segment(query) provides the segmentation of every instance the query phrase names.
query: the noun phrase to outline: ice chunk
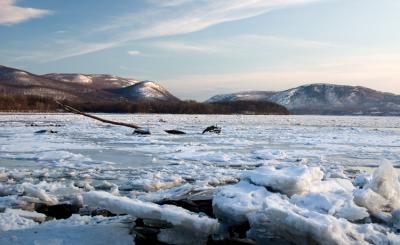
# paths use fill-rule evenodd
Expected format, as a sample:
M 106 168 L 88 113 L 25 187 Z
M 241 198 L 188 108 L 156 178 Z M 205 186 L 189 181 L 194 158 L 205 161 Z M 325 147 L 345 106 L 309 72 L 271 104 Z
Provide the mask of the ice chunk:
M 300 207 L 315 211 L 322 214 L 327 214 L 332 215 L 339 218 L 343 218 L 352 221 L 362 220 L 363 219 L 369 217 L 369 213 L 368 213 L 366 208 L 360 207 L 356 205 L 353 201 L 353 197 L 351 193 L 338 192 L 328 193 L 309 193 L 304 196 L 300 196 L 294 195 L 290 201 Z
M 142 189 L 145 191 L 156 191 L 158 190 L 172 188 L 182 184 L 183 180 L 181 176 L 168 174 L 166 173 L 158 172 L 156 173 L 150 173 L 142 177 L 142 178 L 131 181 L 131 185 L 138 189 Z
M 365 185 L 363 189 L 354 192 L 354 199 L 357 205 L 367 208 L 371 215 L 377 218 L 382 220 L 387 223 L 392 223 L 392 212 L 400 208 L 400 185 L 397 172 L 396 171 L 391 164 L 387 162 L 381 165 L 380 165 L 378 169 L 374 171 L 372 179 L 369 183 Z
M 349 180 L 341 179 L 328 179 L 328 180 L 315 183 L 310 189 L 310 193 L 303 195 L 295 195 L 291 197 L 291 202 L 301 207 L 324 214 L 329 214 L 340 218 L 344 218 L 350 221 L 354 221 L 361 220 L 369 216 L 367 209 L 356 205 L 353 200 L 353 192 L 354 187 Z
M 0 182 L 4 182 L 7 181 L 8 177 L 9 174 L 3 170 L 0 170 Z
M 258 244 L 265 244 L 270 237 L 279 237 L 297 244 L 371 244 L 390 244 L 391 239 L 398 239 L 398 236 L 389 232 L 389 230 L 381 226 L 372 224 L 366 224 L 360 225 L 351 223 L 344 219 L 339 219 L 327 214 L 322 214 L 299 207 L 282 198 L 275 194 L 266 197 L 266 201 L 262 209 L 248 215 L 251 229 L 248 233 L 249 236 L 257 240 Z
M 10 195 L 8 196 L 0 196 L 0 212 L 6 208 L 9 207 L 17 206 L 18 202 L 17 197 L 16 195 Z M 0 193 L 1 195 L 1 191 Z
M 212 199 L 212 192 L 214 188 L 207 186 L 197 186 L 190 184 L 185 184 L 180 186 L 156 192 L 145 193 L 145 194 L 138 196 L 138 200 L 139 199 L 143 201 L 154 202 L 161 202 L 165 200 L 176 200 L 189 199 L 193 200 L 193 198 L 208 199 Z
M 277 169 L 273 167 L 261 167 L 251 171 L 246 172 L 240 176 L 242 180 L 247 180 L 252 183 L 256 185 L 264 186 L 273 190 L 286 194 L 290 196 L 296 194 L 303 194 L 309 192 L 310 189 L 313 183 L 322 179 L 324 174 L 319 167 L 296 166 L 294 167 L 288 167 L 280 169 Z
M 243 223 L 247 221 L 247 214 L 254 212 L 260 209 L 265 198 L 272 193 L 267 191 L 264 187 L 251 184 L 246 181 L 240 181 L 238 184 L 225 186 L 218 188 L 215 192 L 213 200 L 213 210 L 216 217 L 229 224 L 238 224 Z
M 108 210 L 113 213 L 120 214 L 128 214 L 139 218 L 157 220 L 168 222 L 175 226 L 190 230 L 194 233 L 203 234 L 214 234 L 219 228 L 219 224 L 217 220 L 196 214 L 179 207 L 168 205 L 158 205 L 153 203 L 132 199 L 125 197 L 117 197 L 105 192 L 97 191 L 94 191 L 83 194 L 84 204 L 91 206 L 100 207 Z
M 380 219 L 388 223 L 390 222 L 391 218 L 390 210 L 391 212 L 389 201 L 387 200 L 377 193 L 370 189 L 362 189 L 360 190 L 356 190 L 354 193 L 354 200 L 357 205 L 367 208 L 370 214 L 375 217 Z
M 329 179 L 322 181 L 318 182 L 314 182 L 312 186 L 310 188 L 310 192 L 314 192 L 318 193 L 321 192 L 325 193 L 334 192 L 351 192 L 355 189 L 351 181 L 346 179 L 336 178 L 331 178 L 333 179 Z
M 33 227 L 27 226 L 23 229 L 15 230 L 9 230 L 1 233 L 0 238 L 0 244 L 15 245 L 49 244 L 75 244 L 106 245 L 110 244 L 121 245 L 130 245 L 134 244 L 134 235 L 130 234 L 128 225 L 117 219 L 111 218 L 105 218 L 99 219 L 98 217 L 80 216 L 73 215 L 70 219 L 64 220 L 58 220 L 47 222 L 41 225 L 31 226 Z
M 37 225 L 37 223 L 31 218 L 27 218 L 20 215 L 21 213 L 10 211 L 10 209 L 6 209 L 5 213 L 0 213 L 0 232 L 5 231 L 17 229 L 21 229 L 31 227 Z
M 44 222 L 47 216 L 41 213 L 27 211 L 19 209 L 6 209 L 5 212 L 7 214 L 15 214 L 19 216 L 24 218 L 33 220 L 37 222 Z
M 361 175 L 357 175 L 353 181 L 353 184 L 356 186 L 363 187 L 367 185 L 370 181 L 371 180 L 371 176 L 368 174 L 359 174 Z
M 57 198 L 50 195 L 45 192 L 45 190 L 41 189 L 38 187 L 32 184 L 28 183 L 24 183 L 23 182 L 22 187 L 24 191 L 28 196 L 37 198 L 44 203 L 48 205 L 56 205 L 58 202 Z
M 379 166 L 379 167 L 373 174 L 372 180 L 368 186 L 370 188 L 377 193 L 389 201 L 391 206 L 395 209 L 400 208 L 400 187 L 399 178 L 397 172 L 389 162 L 386 162 Z

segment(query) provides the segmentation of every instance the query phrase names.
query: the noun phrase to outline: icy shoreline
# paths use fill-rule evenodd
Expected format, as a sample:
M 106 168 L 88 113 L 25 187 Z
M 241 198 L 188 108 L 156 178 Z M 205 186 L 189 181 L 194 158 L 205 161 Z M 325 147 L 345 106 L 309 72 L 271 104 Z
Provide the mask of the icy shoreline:
M 77 192 L 75 198 L 82 203 L 76 204 L 81 207 L 81 216 L 75 214 L 69 219 L 48 221 L 46 215 L 33 211 L 27 211 L 34 204 L 41 204 L 51 206 L 57 205 L 59 201 L 39 186 L 25 183 L 20 186 L 20 195 L 10 195 L 0 198 L 0 204 L 15 208 L 6 207 L 0 215 L 0 244 L 28 244 L 33 239 L 43 236 L 43 231 L 49 236 L 41 239 L 57 239 L 70 244 L 74 241 L 60 234 L 60 230 L 49 228 L 54 226 L 67 232 L 75 229 L 91 230 L 105 229 L 105 233 L 114 229 L 125 237 L 117 239 L 123 244 L 133 243 L 135 236 L 144 236 L 138 232 L 143 228 L 157 230 L 154 236 L 158 241 L 173 244 L 204 244 L 211 239 L 215 241 L 233 241 L 247 243 L 264 244 L 276 239 L 280 241 L 302 244 L 400 244 L 400 235 L 397 233 L 400 227 L 400 179 L 390 163 L 384 163 L 371 176 L 357 175 L 352 181 L 347 178 L 329 178 L 317 167 L 296 166 L 280 168 L 263 167 L 244 172 L 237 184 L 221 186 L 217 188 L 211 198 L 214 217 L 209 217 L 203 213 L 195 213 L 174 205 L 160 205 L 150 202 L 120 196 L 118 192 L 111 193 L 102 191 L 82 190 Z M 158 192 L 159 200 L 165 196 L 165 192 L 170 192 L 168 199 L 189 201 L 196 196 L 189 194 L 191 190 L 187 185 L 183 198 L 177 187 Z M 98 216 L 84 216 L 85 210 L 95 210 L 99 208 L 118 216 L 110 218 Z M 91 239 L 86 237 L 96 235 L 89 232 L 74 239 Z M 244 226 L 248 227 L 240 233 L 232 231 Z M 107 244 L 102 242 L 88 241 L 89 244 Z M 27 235 L 32 228 L 36 233 Z M 138 225 L 137 220 L 141 220 L 144 225 Z M 1 192 L 5 193 L 6 189 L 2 186 Z M 153 199 L 158 193 L 153 193 Z
M 386 163 L 386 159 L 396 167 L 400 166 L 400 120 L 393 118 L 303 117 L 222 116 L 215 117 L 160 115 L 103 115 L 127 121 L 141 120 L 153 131 L 149 137 L 133 136 L 129 130 L 96 123 L 71 115 L 38 115 L 0 115 L 0 234 L 0 244 L 80 244 L 80 240 L 87 244 L 132 244 L 135 240 L 139 245 L 147 239 L 173 244 L 198 244 L 224 242 L 256 243 L 279 242 L 338 244 L 397 244 L 400 224 L 398 171 Z M 198 130 L 215 123 L 224 126 L 220 136 L 202 135 Z M 176 129 L 177 125 L 189 134 L 182 136 L 167 135 L 162 129 Z M 55 129 L 58 133 L 35 134 L 40 129 Z

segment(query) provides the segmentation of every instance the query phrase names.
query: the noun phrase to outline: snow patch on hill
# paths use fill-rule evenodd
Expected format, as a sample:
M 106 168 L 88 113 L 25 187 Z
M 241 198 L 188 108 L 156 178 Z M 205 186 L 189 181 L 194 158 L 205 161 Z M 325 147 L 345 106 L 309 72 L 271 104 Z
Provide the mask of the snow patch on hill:
M 83 83 L 85 84 L 92 83 L 92 79 L 91 77 L 79 74 L 77 75 L 73 78 L 72 82 L 79 83 Z
M 130 86 L 125 88 L 119 89 L 114 91 L 115 93 L 120 94 L 130 99 L 136 100 L 159 101 L 178 101 L 178 99 L 168 92 L 169 91 L 157 83 L 152 81 L 143 81 Z

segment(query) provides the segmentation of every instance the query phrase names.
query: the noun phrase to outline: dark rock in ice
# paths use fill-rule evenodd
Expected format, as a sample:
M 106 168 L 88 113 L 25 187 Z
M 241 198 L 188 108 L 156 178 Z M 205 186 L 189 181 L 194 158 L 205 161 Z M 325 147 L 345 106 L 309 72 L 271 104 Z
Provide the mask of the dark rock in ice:
M 110 217 L 114 217 L 117 215 L 113 213 L 109 211 L 110 210 L 95 208 L 97 209 L 90 208 L 86 206 L 84 207 L 79 209 L 79 214 L 82 216 L 97 216 Z
M 45 214 L 47 216 L 52 217 L 56 219 L 67 219 L 73 215 L 71 214 L 75 214 L 79 213 L 79 211 L 80 207 L 75 205 L 69 204 L 59 204 L 51 206 L 43 205 L 45 204 L 41 204 L 36 207 L 36 212 Z
M 144 135 L 149 135 L 151 134 L 149 129 L 135 129 L 133 133 L 133 134 Z
M 40 131 L 36 131 L 35 134 L 42 134 L 47 133 L 47 130 L 38 130 Z
M 250 224 L 247 222 L 244 223 L 239 225 L 233 226 L 229 228 L 229 232 L 231 237 L 243 239 L 246 238 L 247 234 L 246 234 L 247 232 L 250 228 Z
M 252 245 L 256 244 L 255 242 L 249 239 L 237 239 L 229 238 L 221 240 L 215 240 L 210 236 L 207 242 L 207 245 Z M 274 244 L 276 243 L 272 243 L 270 244 Z
M 161 223 L 152 223 L 151 221 L 140 219 L 142 218 L 137 218 L 135 221 L 135 225 L 132 229 L 131 232 L 136 235 L 135 236 L 135 244 L 158 244 L 163 245 L 167 243 L 160 242 L 158 239 L 158 234 L 160 233 L 160 229 L 166 228 L 170 228 L 171 226 L 167 224 Z
M 29 124 L 26 124 L 27 128 L 28 126 L 33 127 L 62 127 L 62 125 L 58 124 L 52 124 L 54 123 L 46 124 L 42 124 L 33 123 Z
M 166 133 L 171 134 L 180 135 L 187 134 L 185 132 L 178 130 L 165 130 Z
M 112 217 L 116 216 L 117 215 L 105 209 L 95 209 L 97 210 L 94 210 L 91 212 L 91 216 L 97 216 Z
M 230 244 L 237 245 L 253 245 L 257 243 L 254 240 L 247 238 L 247 233 L 250 228 L 250 224 L 247 222 L 242 224 L 229 227 L 228 231 L 229 237 L 225 237 L 221 239 L 217 237 L 211 236 L 208 238 L 207 244 L 210 245 L 232 245 Z
M 36 131 L 35 134 L 42 134 L 49 133 L 53 134 L 58 133 L 58 131 L 50 130 L 38 130 L 40 131 Z
M 135 234 L 135 244 L 138 245 L 146 245 L 150 244 L 159 245 L 169 245 L 166 243 L 160 242 L 157 237 L 160 231 L 161 230 L 156 228 L 142 227 L 134 227 L 133 231 L 131 232 Z
M 208 132 L 213 133 L 220 134 L 222 130 L 222 128 L 217 126 L 218 125 L 214 125 L 210 126 L 203 130 L 202 134 L 204 134 Z

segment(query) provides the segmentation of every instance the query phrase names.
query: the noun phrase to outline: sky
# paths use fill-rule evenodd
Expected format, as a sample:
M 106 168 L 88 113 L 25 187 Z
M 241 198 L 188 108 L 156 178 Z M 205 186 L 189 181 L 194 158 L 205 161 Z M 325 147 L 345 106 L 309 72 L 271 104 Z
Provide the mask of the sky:
M 243 91 L 265 90 L 274 91 L 287 89 L 305 84 L 325 82 L 337 84 L 366 86 L 374 89 L 400 94 L 400 14 L 400 0 L 156 0 L 120 0 L 116 1 L 102 0 L 0 0 L 0 64 L 18 68 L 41 74 L 57 72 L 62 73 L 104 73 L 144 80 L 157 81 L 181 99 L 204 100 L 216 94 Z

